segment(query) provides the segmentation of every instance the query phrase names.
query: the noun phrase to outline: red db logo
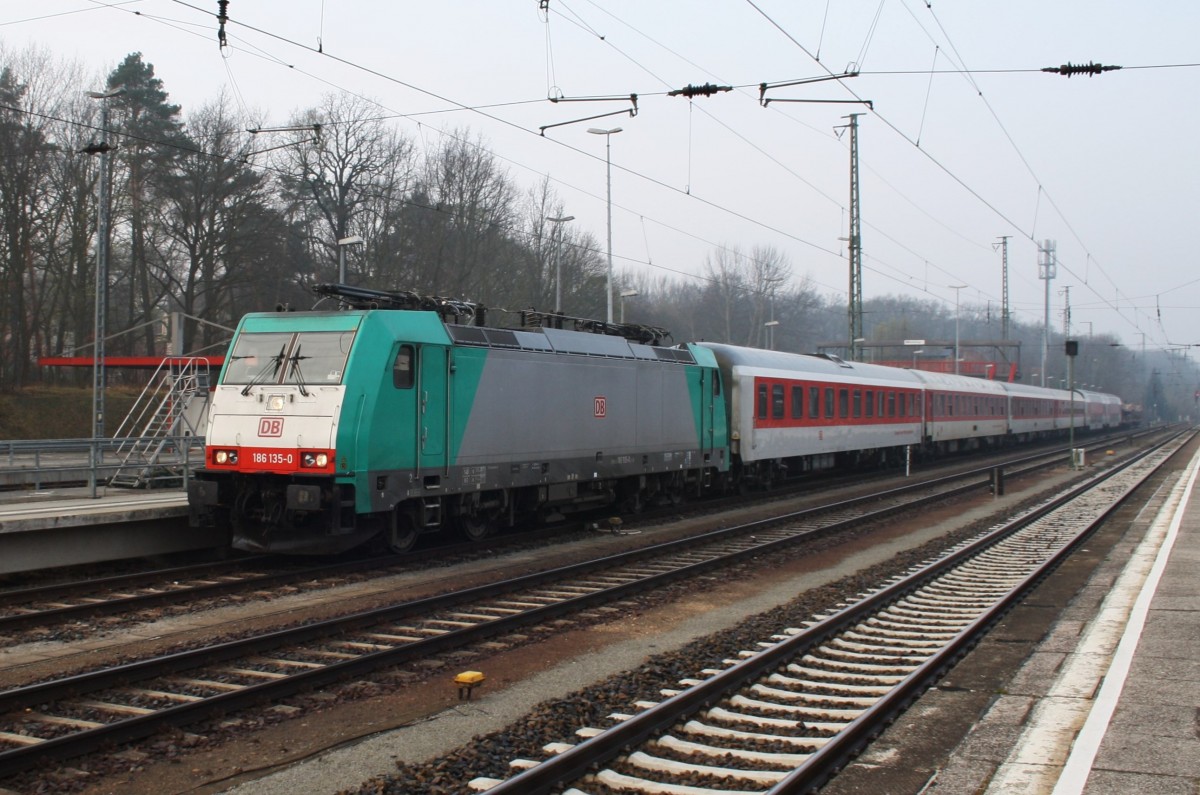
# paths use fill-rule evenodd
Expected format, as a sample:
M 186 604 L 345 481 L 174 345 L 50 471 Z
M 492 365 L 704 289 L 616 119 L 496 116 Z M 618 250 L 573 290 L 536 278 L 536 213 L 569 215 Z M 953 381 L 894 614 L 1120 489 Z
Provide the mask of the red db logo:
M 263 437 L 281 437 L 283 428 L 283 418 L 273 417 L 262 417 L 259 422 L 258 431 L 258 436 Z
M 595 418 L 606 418 L 606 398 L 601 396 L 594 397 L 594 414 Z

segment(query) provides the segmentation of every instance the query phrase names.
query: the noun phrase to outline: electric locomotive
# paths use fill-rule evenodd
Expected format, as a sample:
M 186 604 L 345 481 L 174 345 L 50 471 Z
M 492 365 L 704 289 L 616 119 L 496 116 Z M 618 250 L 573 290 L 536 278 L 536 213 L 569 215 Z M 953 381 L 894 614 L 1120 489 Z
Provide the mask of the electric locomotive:
M 336 285 L 317 285 L 316 293 L 342 301 L 343 310 L 249 314 L 238 326 L 209 406 L 205 463 L 188 485 L 191 521 L 198 525 L 231 524 L 235 549 L 316 553 L 340 552 L 376 536 L 397 552 L 411 548 L 420 535 L 450 527 L 478 540 L 501 527 L 611 502 L 634 508 L 648 500 L 679 500 L 728 472 L 727 423 L 718 367 L 711 351 L 694 345 L 664 346 L 662 330 L 523 312 L 524 329 L 486 328 L 483 308 L 462 302 Z

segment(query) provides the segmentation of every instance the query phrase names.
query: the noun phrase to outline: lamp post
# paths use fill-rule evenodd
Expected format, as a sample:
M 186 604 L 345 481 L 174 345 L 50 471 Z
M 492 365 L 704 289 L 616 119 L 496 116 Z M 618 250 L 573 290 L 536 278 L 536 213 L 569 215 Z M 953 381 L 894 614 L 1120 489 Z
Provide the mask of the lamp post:
M 110 206 L 109 162 L 108 153 L 114 148 L 107 142 L 110 108 L 108 100 L 125 92 L 124 87 L 105 92 L 86 91 L 88 97 L 101 101 L 101 138 L 99 142 L 84 149 L 86 153 L 100 155 L 97 258 L 95 276 L 95 307 L 94 314 L 95 336 L 93 350 L 94 364 L 92 437 L 96 439 L 104 437 L 105 391 L 105 348 L 109 241 L 110 233 Z M 102 458 L 102 451 L 97 450 L 97 462 Z M 95 495 L 95 480 L 93 480 L 93 498 Z
M 915 350 L 912 354 L 912 359 L 913 363 L 912 365 L 912 369 L 917 370 L 917 359 L 918 355 L 924 353 L 923 349 Z
M 339 271 L 338 276 L 340 284 L 345 284 L 346 280 L 345 263 L 345 247 L 352 245 L 362 245 L 365 241 L 360 235 L 352 235 L 347 237 L 337 240 L 337 244 L 339 257 Z
M 612 204 L 611 181 L 611 135 L 621 132 L 623 128 L 617 127 L 608 129 L 590 128 L 586 131 L 592 134 L 604 135 L 606 140 L 607 230 L 607 260 L 606 301 L 607 307 L 606 322 L 612 323 L 613 319 L 612 292 L 612 273 L 613 269 L 612 256 Z
M 627 289 L 620 292 L 620 321 L 623 325 L 625 321 L 625 299 L 639 295 L 639 291 L 631 289 Z
M 968 285 L 949 285 L 949 289 L 954 289 L 956 293 L 955 334 L 954 359 L 954 371 L 957 376 L 959 373 L 959 348 L 960 344 L 959 331 L 960 318 L 959 307 L 959 291 Z
M 574 220 L 574 216 L 564 216 L 562 217 L 546 217 L 546 221 L 553 223 L 555 226 L 555 242 L 553 253 L 555 264 L 555 298 L 554 311 L 561 314 L 562 308 L 561 259 L 560 255 L 561 239 L 560 224 Z
M 774 350 L 774 330 L 779 324 L 779 320 L 770 320 L 763 323 L 767 330 L 768 350 Z

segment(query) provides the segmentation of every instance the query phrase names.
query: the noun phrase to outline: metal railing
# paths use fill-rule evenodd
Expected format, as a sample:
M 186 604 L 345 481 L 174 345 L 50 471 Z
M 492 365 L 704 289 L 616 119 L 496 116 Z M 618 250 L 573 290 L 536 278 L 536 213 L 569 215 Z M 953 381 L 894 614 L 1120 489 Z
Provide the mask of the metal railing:
M 148 441 L 142 437 L 116 437 L 92 439 L 0 440 L 0 487 L 32 487 L 39 490 L 47 486 L 86 482 L 92 497 L 98 496 L 99 487 L 121 468 L 123 462 L 119 457 L 119 451 Z M 165 443 L 160 463 L 171 468 L 175 473 L 172 478 L 159 481 L 157 486 L 185 488 L 192 471 L 203 463 L 204 437 L 187 434 L 181 436 L 154 437 L 154 443 Z

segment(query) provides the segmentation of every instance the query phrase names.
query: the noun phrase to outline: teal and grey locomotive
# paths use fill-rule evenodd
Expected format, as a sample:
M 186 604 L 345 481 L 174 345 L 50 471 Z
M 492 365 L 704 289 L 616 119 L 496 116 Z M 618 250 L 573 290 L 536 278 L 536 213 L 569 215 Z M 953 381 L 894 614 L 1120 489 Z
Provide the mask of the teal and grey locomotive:
M 193 524 L 231 524 L 238 549 L 317 553 L 341 551 L 377 536 L 398 552 L 409 549 L 421 534 L 454 528 L 475 540 L 520 521 L 611 503 L 627 506 L 694 493 L 729 471 L 726 411 L 716 359 L 711 351 L 695 345 L 662 346 L 656 328 L 596 324 L 592 331 L 561 328 L 563 317 L 529 314 L 526 329 L 501 329 L 471 324 L 484 314 L 464 303 L 323 284 L 316 290 L 350 307 L 339 311 L 255 313 L 242 319 L 211 397 L 204 466 L 188 484 L 189 505 Z M 632 329 L 637 340 L 615 335 Z

